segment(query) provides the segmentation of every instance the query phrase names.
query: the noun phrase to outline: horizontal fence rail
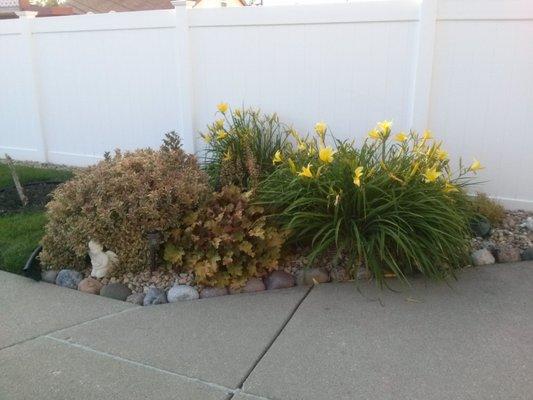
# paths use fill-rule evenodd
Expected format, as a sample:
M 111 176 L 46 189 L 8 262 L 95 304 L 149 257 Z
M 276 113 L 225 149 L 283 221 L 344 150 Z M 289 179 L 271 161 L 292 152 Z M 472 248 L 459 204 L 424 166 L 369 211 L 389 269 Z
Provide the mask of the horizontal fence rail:
M 87 166 L 101 159 L 105 151 L 159 146 L 164 133 L 175 129 L 182 135 L 186 150 L 202 152 L 198 135 L 215 116 L 216 104 L 224 100 L 235 107 L 254 106 L 266 112 L 277 112 L 282 120 L 303 132 L 309 132 L 316 121 L 325 120 L 336 137 L 361 141 L 378 120 L 393 119 L 395 130 L 431 129 L 453 156 L 469 164 L 475 156 L 487 167 L 478 176 L 484 182 L 479 188 L 514 208 L 533 209 L 533 156 L 533 134 L 530 122 L 533 109 L 533 4 L 530 0 L 394 0 L 386 1 L 359 1 L 343 4 L 207 9 L 187 9 L 184 2 L 175 2 L 175 10 L 168 10 L 39 18 L 25 11 L 15 20 L 0 20 L 0 153 L 19 159 Z

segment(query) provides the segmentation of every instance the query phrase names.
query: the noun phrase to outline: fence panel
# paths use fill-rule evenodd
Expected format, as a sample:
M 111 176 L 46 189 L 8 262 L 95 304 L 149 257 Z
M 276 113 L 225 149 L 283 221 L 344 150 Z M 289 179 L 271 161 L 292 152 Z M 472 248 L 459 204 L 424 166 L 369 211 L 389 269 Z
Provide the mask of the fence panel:
M 280 118 L 302 132 L 312 131 L 313 123 L 324 119 L 338 138 L 361 140 L 378 119 L 393 119 L 396 129 L 408 130 L 426 124 L 444 141 L 449 151 L 468 162 L 476 155 L 487 167 L 479 176 L 488 182 L 481 189 L 504 200 L 508 206 L 533 209 L 533 185 L 526 173 L 533 170 L 532 146 L 533 136 L 527 120 L 533 108 L 533 4 L 528 0 L 423 0 L 393 0 L 330 5 L 184 10 L 169 10 L 0 21 L 0 152 L 7 152 L 15 158 L 81 165 L 93 164 L 107 150 L 157 146 L 166 130 L 181 129 L 189 149 L 193 147 L 192 138 L 213 119 L 217 102 L 226 101 L 233 106 L 257 106 L 267 112 L 279 112 Z

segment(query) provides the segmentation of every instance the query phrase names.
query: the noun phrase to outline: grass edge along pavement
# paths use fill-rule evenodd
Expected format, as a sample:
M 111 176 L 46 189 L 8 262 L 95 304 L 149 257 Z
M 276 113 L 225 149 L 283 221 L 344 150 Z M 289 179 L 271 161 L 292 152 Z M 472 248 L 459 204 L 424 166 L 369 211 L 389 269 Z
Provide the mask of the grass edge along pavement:
M 25 211 L 21 209 L 19 212 L 0 215 L 0 270 L 16 273 L 20 273 L 27 259 L 31 253 L 38 244 L 44 233 L 44 228 L 46 221 L 46 217 L 44 211 Z M 27 165 L 17 163 L 15 167 L 22 185 L 32 182 L 39 182 L 62 181 L 68 180 L 72 175 L 72 171 L 65 169 L 54 167 Z M 0 190 L 13 185 L 11 174 L 7 165 L 0 161 Z

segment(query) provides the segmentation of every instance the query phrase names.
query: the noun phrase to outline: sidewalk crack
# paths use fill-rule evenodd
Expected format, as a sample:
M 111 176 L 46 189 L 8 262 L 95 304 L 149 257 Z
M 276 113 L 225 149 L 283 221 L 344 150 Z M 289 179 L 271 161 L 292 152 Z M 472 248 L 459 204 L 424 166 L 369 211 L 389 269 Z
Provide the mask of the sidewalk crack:
M 246 381 L 252 373 L 257 366 L 265 356 L 271 348 L 295 314 L 301 305 L 303 303 L 314 287 L 314 285 L 309 287 L 309 288 L 304 295 L 298 302 L 273 337 L 261 353 L 248 371 L 243 378 L 239 383 L 236 390 L 231 394 L 228 400 L 231 400 L 236 393 L 242 391 L 243 386 Z M 261 399 L 268 399 L 261 396 L 254 395 L 252 396 Z M 249 394 L 247 393 L 243 391 L 243 393 Z

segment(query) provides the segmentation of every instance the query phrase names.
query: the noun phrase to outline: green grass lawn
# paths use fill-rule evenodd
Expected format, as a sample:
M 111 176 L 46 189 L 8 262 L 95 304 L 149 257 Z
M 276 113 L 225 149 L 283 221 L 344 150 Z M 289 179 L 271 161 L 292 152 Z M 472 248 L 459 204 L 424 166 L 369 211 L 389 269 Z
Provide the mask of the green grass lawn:
M 0 269 L 16 273 L 20 273 L 26 261 L 39 242 L 43 235 L 46 221 L 46 217 L 43 211 L 28 211 L 0 216 Z M 51 181 L 63 181 L 67 180 L 72 176 L 72 172 L 68 170 L 47 169 L 47 168 L 17 165 L 16 168 L 21 183 Z M 0 163 L 0 188 L 14 185 L 7 165 Z
M 29 256 L 38 244 L 43 235 L 46 218 L 44 212 L 31 212 L 12 214 L 0 217 L 0 269 L 19 274 Z
M 32 182 L 55 181 L 64 181 L 69 179 L 72 175 L 72 171 L 68 170 L 61 170 L 20 165 L 16 165 L 15 168 L 22 184 Z M 0 188 L 13 185 L 13 183 L 10 171 L 7 165 L 0 162 Z

